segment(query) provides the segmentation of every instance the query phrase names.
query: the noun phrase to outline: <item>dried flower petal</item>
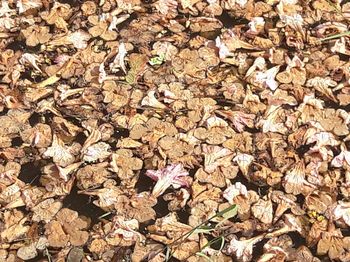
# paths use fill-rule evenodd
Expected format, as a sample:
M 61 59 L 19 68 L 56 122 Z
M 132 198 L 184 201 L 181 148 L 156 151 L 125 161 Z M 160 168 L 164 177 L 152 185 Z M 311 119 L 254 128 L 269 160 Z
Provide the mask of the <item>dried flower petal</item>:
M 50 147 L 45 151 L 43 155 L 46 157 L 52 157 L 54 162 L 58 165 L 65 167 L 71 164 L 75 161 L 75 158 L 73 154 L 72 155 L 72 150 L 68 147 L 64 145 L 63 141 L 62 141 L 55 135 L 53 135 L 53 139 L 51 147 Z
M 336 207 L 335 208 L 333 212 L 335 220 L 343 219 L 345 223 L 349 226 L 350 226 L 350 203 L 348 202 L 346 202 L 340 201 Z
M 237 240 L 236 236 L 232 239 L 227 247 L 227 253 L 232 254 L 234 254 L 239 261 L 246 262 L 251 261 L 253 252 L 253 247 L 256 243 L 260 242 L 263 238 L 263 236 L 262 235 L 249 239 Z
M 98 160 L 103 160 L 109 157 L 111 153 L 109 151 L 110 147 L 107 143 L 101 142 L 88 146 L 84 152 L 83 160 L 89 162 L 94 162 Z
M 183 168 L 182 164 L 175 164 L 168 166 L 165 168 L 158 170 L 147 170 L 146 175 L 157 182 L 154 188 L 153 189 L 152 194 L 157 197 L 163 194 L 168 187 L 172 186 L 177 189 L 183 186 L 188 187 L 190 186 L 190 181 L 185 177 L 189 175 L 189 173 Z

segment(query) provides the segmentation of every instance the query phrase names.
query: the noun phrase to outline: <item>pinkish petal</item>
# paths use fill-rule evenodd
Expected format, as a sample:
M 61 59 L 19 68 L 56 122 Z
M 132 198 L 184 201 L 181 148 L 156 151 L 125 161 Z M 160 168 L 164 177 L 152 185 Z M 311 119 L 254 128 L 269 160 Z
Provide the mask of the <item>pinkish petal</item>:
M 338 156 L 334 157 L 331 163 L 332 166 L 337 167 L 341 167 L 343 165 L 344 157 L 344 152 L 341 152 Z
M 164 193 L 166 189 L 173 185 L 174 188 L 179 188 L 183 186 L 189 186 L 188 183 L 184 177 L 189 175 L 189 173 L 183 168 L 182 164 L 175 164 L 167 166 L 167 167 L 160 170 L 147 170 L 146 175 L 157 182 L 154 188 L 153 189 L 152 194 L 157 197 Z
M 183 186 L 185 187 L 189 187 L 190 185 L 188 181 L 189 180 L 184 179 L 184 177 L 179 177 L 174 179 L 173 187 L 175 188 L 179 188 Z
M 146 175 L 152 179 L 152 180 L 157 181 L 158 181 L 159 177 L 160 179 L 161 173 L 159 171 L 155 170 L 147 170 L 145 174 Z
M 344 157 L 347 164 L 350 165 L 350 151 L 344 151 Z

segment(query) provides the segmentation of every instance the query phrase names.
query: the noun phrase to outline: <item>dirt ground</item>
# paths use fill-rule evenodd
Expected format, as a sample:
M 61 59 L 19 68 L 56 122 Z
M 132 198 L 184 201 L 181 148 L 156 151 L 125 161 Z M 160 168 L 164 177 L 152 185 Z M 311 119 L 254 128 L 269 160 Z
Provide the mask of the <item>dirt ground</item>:
M 59 0 L 1 0 L 0 8 L 0 262 L 28 261 L 32 262 L 145 261 L 216 261 L 299 262 L 350 261 L 350 62 L 350 1 L 336 0 L 101 0 L 89 1 Z

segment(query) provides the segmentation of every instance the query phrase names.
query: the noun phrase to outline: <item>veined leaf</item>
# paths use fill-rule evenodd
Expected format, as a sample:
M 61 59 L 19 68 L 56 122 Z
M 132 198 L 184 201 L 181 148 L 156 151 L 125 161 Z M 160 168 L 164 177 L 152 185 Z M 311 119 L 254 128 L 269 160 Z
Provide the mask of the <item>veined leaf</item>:
M 129 63 L 130 69 L 127 75 L 126 76 L 126 80 L 129 84 L 133 84 L 135 83 L 137 79 L 145 69 L 147 65 L 148 59 L 146 55 L 133 53 L 129 57 Z

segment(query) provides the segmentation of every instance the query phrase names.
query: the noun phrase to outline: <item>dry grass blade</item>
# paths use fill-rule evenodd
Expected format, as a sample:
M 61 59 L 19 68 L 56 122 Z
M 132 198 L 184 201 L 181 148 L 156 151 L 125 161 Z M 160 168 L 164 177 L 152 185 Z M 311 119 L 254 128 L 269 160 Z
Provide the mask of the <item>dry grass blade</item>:
M 341 33 L 327 37 L 321 39 L 319 40 L 323 42 L 326 41 L 336 39 L 341 37 L 348 36 L 350 35 L 350 31 L 346 31 L 346 32 Z
M 193 234 L 197 232 L 199 229 L 199 232 L 204 232 L 200 230 L 200 229 L 209 222 L 216 218 L 222 217 L 224 221 L 236 215 L 237 207 L 235 204 L 217 213 L 201 223 L 192 229 L 175 240 L 169 245 L 165 247 L 168 251 L 170 248 L 171 252 L 166 256 L 166 261 L 169 261 L 172 256 L 174 252 L 178 246 L 175 247 L 174 250 L 171 250 L 170 247 L 176 244 L 182 243 L 183 242 L 187 239 Z M 208 228 L 206 228 L 206 231 L 208 231 Z M 215 226 L 214 228 L 211 229 L 215 229 Z M 165 249 L 161 250 L 164 251 L 164 250 Z

